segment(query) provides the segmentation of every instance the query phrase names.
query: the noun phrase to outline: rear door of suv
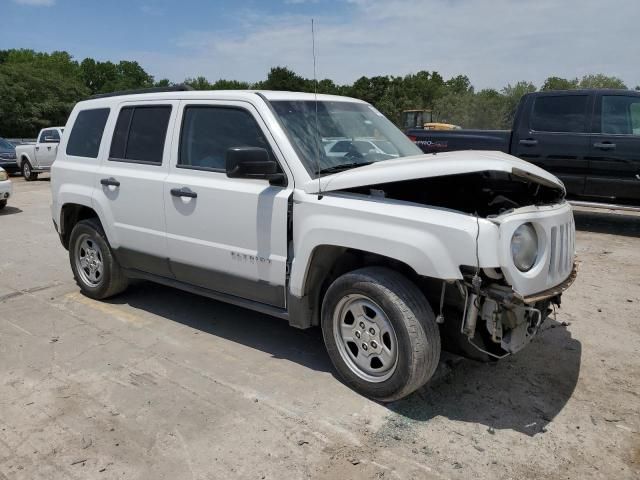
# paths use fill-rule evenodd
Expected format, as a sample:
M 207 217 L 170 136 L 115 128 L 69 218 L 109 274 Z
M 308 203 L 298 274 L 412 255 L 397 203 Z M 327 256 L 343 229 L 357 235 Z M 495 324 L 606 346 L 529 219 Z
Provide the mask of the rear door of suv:
M 590 173 L 587 179 L 585 193 L 590 196 L 636 202 L 640 200 L 640 93 L 610 91 L 597 94 L 591 141 Z
M 168 262 L 163 199 L 165 181 L 168 171 L 171 136 L 167 134 L 173 127 L 178 101 L 147 101 L 143 102 L 123 102 L 116 109 L 116 114 L 110 129 L 112 136 L 106 139 L 110 145 L 108 157 L 103 159 L 96 180 L 93 200 L 100 205 L 104 219 L 112 228 L 112 242 L 118 260 L 123 267 L 166 277 L 172 277 Z
M 585 180 L 589 165 L 588 159 L 589 151 L 589 125 L 593 102 L 593 95 L 578 91 L 574 92 L 550 93 L 537 94 L 527 97 L 524 111 L 530 113 L 521 118 L 512 137 L 511 153 L 541 167 L 562 179 L 569 195 L 582 195 L 585 187 Z
M 182 101 L 178 113 L 181 124 L 174 134 L 169 177 L 165 183 L 164 198 L 166 217 L 168 250 L 172 270 L 178 280 L 196 286 L 277 307 L 285 307 L 285 291 L 288 225 L 288 205 L 293 186 L 290 173 L 283 169 L 290 179 L 287 186 L 272 186 L 266 180 L 227 178 L 225 171 L 226 150 L 233 147 L 263 147 L 282 166 L 286 166 L 274 140 L 255 107 L 244 101 Z

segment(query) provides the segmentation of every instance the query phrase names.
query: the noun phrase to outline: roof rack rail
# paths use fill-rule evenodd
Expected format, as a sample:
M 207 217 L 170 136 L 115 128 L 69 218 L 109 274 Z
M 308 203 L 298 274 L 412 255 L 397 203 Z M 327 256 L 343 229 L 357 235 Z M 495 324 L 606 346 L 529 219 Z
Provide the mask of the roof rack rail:
M 118 91 L 100 94 L 96 94 L 89 97 L 89 99 L 95 99 L 137 94 L 168 92 L 189 91 L 195 90 L 191 86 L 184 84 L 177 85 L 166 87 L 156 87 Z

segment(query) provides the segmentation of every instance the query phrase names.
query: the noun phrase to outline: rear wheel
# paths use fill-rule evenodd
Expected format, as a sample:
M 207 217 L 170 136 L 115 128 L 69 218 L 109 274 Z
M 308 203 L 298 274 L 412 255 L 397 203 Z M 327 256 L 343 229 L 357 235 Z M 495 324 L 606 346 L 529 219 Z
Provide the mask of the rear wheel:
M 69 245 L 69 254 L 71 266 L 75 279 L 83 294 L 95 299 L 104 299 L 124 291 L 128 285 L 128 281 L 112 252 L 100 223 L 94 219 L 87 219 L 77 223 L 71 233 Z
M 26 181 L 32 181 L 37 180 L 38 176 L 38 174 L 34 172 L 33 173 L 32 167 L 28 160 L 24 160 L 22 164 L 22 174 Z
M 322 308 L 322 331 L 327 350 L 336 369 L 346 383 L 360 393 L 379 401 L 392 401 L 405 397 L 425 384 L 433 375 L 440 357 L 440 336 L 434 315 L 427 301 L 416 285 L 397 272 L 383 267 L 368 267 L 345 274 L 333 282 L 325 295 Z

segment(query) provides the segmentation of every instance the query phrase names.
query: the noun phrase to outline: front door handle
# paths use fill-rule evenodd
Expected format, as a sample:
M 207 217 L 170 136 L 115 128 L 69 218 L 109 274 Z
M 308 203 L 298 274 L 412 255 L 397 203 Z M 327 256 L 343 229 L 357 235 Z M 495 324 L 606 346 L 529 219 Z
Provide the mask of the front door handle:
M 594 147 L 603 150 L 612 150 L 616 148 L 616 144 L 612 143 L 604 143 L 598 142 L 593 144 Z
M 536 146 L 538 143 L 538 141 L 534 139 L 523 139 L 519 141 L 519 144 L 525 146 Z
M 38 146 L 36 146 L 35 149 L 37 151 L 39 151 L 40 147 Z
M 187 187 L 183 187 L 181 188 L 174 188 L 170 190 L 171 195 L 177 197 L 197 198 L 197 193 L 191 190 Z
M 100 180 L 101 185 L 106 186 L 111 186 L 118 187 L 120 186 L 120 182 L 115 179 L 116 178 L 110 177 L 108 178 L 104 178 Z

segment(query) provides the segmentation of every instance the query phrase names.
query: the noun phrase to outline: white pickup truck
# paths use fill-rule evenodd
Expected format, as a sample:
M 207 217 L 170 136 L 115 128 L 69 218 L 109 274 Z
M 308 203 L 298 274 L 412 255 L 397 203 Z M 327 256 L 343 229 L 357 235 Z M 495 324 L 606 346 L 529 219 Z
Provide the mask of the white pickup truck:
M 18 167 L 27 181 L 37 180 L 38 173 L 49 171 L 56 157 L 59 145 L 64 129 L 63 127 L 52 127 L 50 128 L 42 129 L 38 135 L 36 143 L 18 145 L 15 149 Z
M 438 363 L 442 346 L 486 359 L 513 355 L 530 342 L 574 278 L 574 217 L 562 183 L 547 171 L 503 153 L 468 151 L 426 155 L 376 109 L 363 101 L 343 97 L 267 91 L 171 91 L 105 96 L 78 103 L 69 118 L 52 173 L 52 218 L 82 293 L 98 300 L 123 292 L 131 278 L 146 279 L 279 317 L 298 328 L 321 327 L 329 355 L 343 381 L 358 391 L 380 401 L 393 401 L 409 394 L 429 381 Z

